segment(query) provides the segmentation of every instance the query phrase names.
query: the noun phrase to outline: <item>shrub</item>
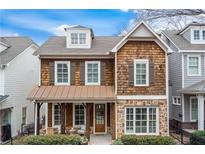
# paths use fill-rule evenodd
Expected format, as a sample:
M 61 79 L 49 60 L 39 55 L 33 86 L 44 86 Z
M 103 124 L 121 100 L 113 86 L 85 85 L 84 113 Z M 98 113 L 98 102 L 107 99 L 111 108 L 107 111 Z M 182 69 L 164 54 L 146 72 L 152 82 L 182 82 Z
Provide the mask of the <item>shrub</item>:
M 79 145 L 81 141 L 81 139 L 79 135 L 65 135 L 58 134 L 54 135 L 48 135 L 30 136 L 25 137 L 23 141 L 24 144 L 33 145 Z
M 205 131 L 196 131 L 192 133 L 191 132 L 190 139 L 190 144 L 195 145 L 205 145 Z
M 175 143 L 174 139 L 172 137 L 166 136 L 144 136 L 128 135 L 123 135 L 121 138 L 122 143 L 126 145 L 174 145 Z
M 123 145 L 123 144 L 120 138 L 116 139 L 111 143 L 114 145 Z

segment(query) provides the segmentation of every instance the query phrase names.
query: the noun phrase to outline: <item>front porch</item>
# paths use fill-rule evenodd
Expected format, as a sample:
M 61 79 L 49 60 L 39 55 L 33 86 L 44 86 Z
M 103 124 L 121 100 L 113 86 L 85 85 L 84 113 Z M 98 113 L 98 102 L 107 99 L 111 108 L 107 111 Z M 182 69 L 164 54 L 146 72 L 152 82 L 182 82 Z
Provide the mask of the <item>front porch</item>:
M 45 127 L 41 131 L 47 134 L 61 133 L 64 134 L 76 134 L 85 135 L 89 140 L 91 134 L 110 134 L 112 137 L 112 139 L 115 139 L 115 102 L 114 91 L 111 86 L 42 86 L 40 87 L 35 87 L 29 95 L 29 99 L 32 100 L 35 106 L 35 135 L 40 134 L 40 120 L 41 118 L 40 111 L 42 104 L 46 104 Z
M 182 127 L 183 129 L 194 130 L 205 130 L 205 80 L 202 81 L 185 88 L 180 91 L 182 94 Z

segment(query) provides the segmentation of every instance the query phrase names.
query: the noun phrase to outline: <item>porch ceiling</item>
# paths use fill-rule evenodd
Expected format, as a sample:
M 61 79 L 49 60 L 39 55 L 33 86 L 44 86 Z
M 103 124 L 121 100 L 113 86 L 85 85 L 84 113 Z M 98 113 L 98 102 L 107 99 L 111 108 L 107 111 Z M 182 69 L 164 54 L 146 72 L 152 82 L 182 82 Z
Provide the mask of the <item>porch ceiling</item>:
M 114 91 L 114 87 L 112 86 L 34 86 L 27 98 L 28 100 L 35 101 L 60 101 L 105 101 L 114 101 L 116 98 Z

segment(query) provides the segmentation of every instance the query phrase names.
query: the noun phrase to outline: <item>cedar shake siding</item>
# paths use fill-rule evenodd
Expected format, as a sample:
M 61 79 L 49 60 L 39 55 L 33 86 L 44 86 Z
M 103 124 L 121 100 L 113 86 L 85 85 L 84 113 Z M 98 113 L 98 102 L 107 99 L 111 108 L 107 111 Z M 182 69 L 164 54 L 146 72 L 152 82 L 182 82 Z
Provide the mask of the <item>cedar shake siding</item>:
M 70 61 L 70 84 L 78 86 L 79 85 L 85 85 L 85 61 L 92 61 L 94 60 L 77 60 L 63 59 L 62 61 Z M 101 77 L 101 85 L 109 86 L 113 86 L 114 84 L 114 60 L 112 59 L 108 59 L 100 60 L 96 59 L 96 60 L 93 61 L 99 61 L 101 62 L 101 73 L 100 71 Z M 54 64 L 55 60 L 54 60 L 52 59 L 41 59 L 41 85 L 44 86 L 54 85 L 54 71 L 55 73 Z M 62 60 L 56 60 L 57 61 L 61 61 Z
M 120 95 L 166 95 L 166 66 L 165 62 L 166 54 L 155 42 L 151 41 L 128 41 L 117 53 L 117 94 Z M 145 87 L 135 87 L 134 84 L 134 60 L 137 59 L 148 59 L 149 61 L 149 77 L 149 86 Z

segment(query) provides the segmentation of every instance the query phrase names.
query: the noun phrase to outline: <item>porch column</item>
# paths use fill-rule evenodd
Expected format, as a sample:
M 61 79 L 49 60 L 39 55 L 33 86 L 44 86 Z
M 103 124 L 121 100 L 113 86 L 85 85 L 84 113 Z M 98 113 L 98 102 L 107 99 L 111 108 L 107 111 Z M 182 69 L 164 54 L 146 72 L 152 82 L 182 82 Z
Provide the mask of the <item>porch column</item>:
M 116 121 L 115 116 L 115 103 L 110 103 L 110 119 L 111 133 L 113 141 L 115 138 L 115 126 L 116 128 L 115 123 L 115 119 Z
M 198 130 L 204 130 L 204 95 L 203 94 L 199 94 L 198 96 L 197 94 L 198 104 Z
M 90 122 L 91 110 L 91 103 L 87 103 L 86 106 L 86 133 L 85 134 L 88 139 L 90 139 L 90 124 L 91 126 Z
M 61 109 L 61 134 L 65 134 L 65 103 L 63 103 L 60 105 Z
M 39 135 L 40 123 L 40 107 L 41 107 L 40 103 L 36 103 L 35 101 L 34 106 L 34 117 L 35 123 L 34 121 L 35 126 L 34 135 Z

